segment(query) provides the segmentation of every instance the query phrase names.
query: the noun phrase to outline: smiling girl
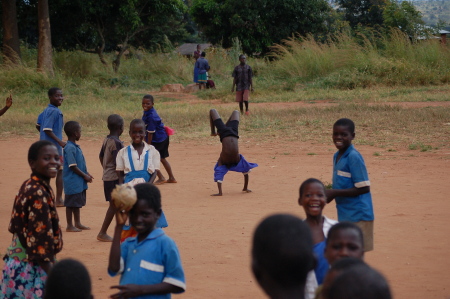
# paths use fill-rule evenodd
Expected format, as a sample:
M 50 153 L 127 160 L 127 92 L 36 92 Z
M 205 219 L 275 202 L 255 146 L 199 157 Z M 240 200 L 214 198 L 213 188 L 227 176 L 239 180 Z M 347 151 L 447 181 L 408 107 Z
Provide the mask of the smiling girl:
M 8 230 L 13 234 L 11 245 L 7 249 L 3 271 L 3 280 L 1 286 L 1 298 L 42 298 L 44 287 L 48 273 L 55 261 L 55 255 L 62 250 L 62 235 L 55 203 L 55 197 L 50 184 L 50 179 L 55 178 L 60 167 L 60 156 L 55 145 L 51 141 L 42 140 L 31 145 L 28 154 L 28 162 L 32 171 L 31 177 L 23 183 L 14 202 L 11 219 Z

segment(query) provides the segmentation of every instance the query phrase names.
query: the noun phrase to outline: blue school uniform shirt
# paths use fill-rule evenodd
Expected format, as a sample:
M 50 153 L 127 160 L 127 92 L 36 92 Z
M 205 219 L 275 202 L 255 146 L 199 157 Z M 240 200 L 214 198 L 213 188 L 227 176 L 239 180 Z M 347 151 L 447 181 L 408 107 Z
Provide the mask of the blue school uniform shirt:
M 167 139 L 168 136 L 165 130 L 164 125 L 164 124 L 154 108 L 152 108 L 149 110 L 144 112 L 142 119 L 145 123 L 147 132 L 151 133 L 153 134 L 152 139 L 152 144 L 153 142 L 157 143 L 162 142 Z M 146 142 L 148 142 L 148 139 L 146 135 Z
M 137 237 L 132 237 L 125 240 L 121 245 L 121 269 L 120 285 L 132 284 L 143 285 L 151 285 L 165 282 L 183 288 L 183 293 L 186 288 L 184 272 L 181 263 L 181 259 L 176 245 L 174 241 L 164 233 L 163 229 L 157 228 L 152 231 L 142 242 L 138 243 Z M 132 298 L 139 299 L 170 299 L 172 294 L 160 294 L 146 295 Z M 119 273 L 108 271 L 111 277 Z
M 346 189 L 355 187 L 358 188 L 370 186 L 370 183 L 366 167 L 362 156 L 355 148 L 351 144 L 336 164 L 336 160 L 339 152 L 335 152 L 333 159 L 333 189 Z M 370 192 L 354 197 L 337 197 L 335 198 L 339 221 L 348 221 L 353 222 L 366 221 L 370 221 L 374 220 L 374 215 L 373 210 L 371 193 Z
M 85 159 L 82 152 L 80 146 L 70 141 L 69 140 L 64 148 L 63 181 L 64 190 L 65 194 L 69 195 L 78 194 L 89 188 L 84 178 L 75 173 L 70 167 L 74 165 L 78 167 L 82 172 L 87 173 L 87 169 Z
M 62 147 L 53 139 L 48 136 L 44 131 L 51 131 L 62 141 L 62 134 L 64 122 L 63 119 L 63 114 L 59 108 L 51 104 L 49 104 L 45 110 L 39 115 L 37 122 L 40 126 L 40 140 L 47 140 L 55 144 L 58 150 L 59 155 L 62 155 Z
M 203 74 L 207 72 L 210 68 L 209 65 L 208 60 L 203 57 L 201 57 L 196 61 L 195 65 L 199 70 L 199 74 Z

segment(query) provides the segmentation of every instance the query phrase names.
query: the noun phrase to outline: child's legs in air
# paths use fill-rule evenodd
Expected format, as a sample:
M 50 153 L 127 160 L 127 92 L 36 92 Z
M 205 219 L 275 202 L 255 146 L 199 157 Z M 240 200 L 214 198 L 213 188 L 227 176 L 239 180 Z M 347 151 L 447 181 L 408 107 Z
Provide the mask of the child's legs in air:
M 226 126 L 229 126 L 229 122 L 231 121 L 235 121 L 235 120 L 239 121 L 240 119 L 240 115 L 238 111 L 236 110 L 234 110 L 230 116 L 226 124 Z
M 214 122 L 216 119 L 220 119 L 220 115 L 218 113 L 216 109 L 211 109 L 210 112 L 210 122 L 211 132 L 211 136 L 215 136 L 217 135 L 216 130 L 214 123 Z

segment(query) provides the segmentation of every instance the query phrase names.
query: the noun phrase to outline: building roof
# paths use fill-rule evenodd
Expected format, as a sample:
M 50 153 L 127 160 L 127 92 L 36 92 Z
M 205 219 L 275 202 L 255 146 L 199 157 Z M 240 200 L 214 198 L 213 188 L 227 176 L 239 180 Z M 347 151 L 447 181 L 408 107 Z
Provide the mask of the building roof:
M 194 43 L 185 43 L 177 48 L 177 52 L 182 55 L 189 55 L 187 56 L 193 55 L 194 51 L 196 51 L 197 47 L 198 44 Z M 201 50 L 202 51 L 203 51 L 212 46 L 211 44 L 200 44 Z

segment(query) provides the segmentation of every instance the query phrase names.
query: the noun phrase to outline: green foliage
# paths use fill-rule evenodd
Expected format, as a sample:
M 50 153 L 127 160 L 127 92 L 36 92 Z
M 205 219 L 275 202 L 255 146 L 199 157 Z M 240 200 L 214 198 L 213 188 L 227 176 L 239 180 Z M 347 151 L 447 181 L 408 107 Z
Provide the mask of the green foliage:
M 339 5 L 338 11 L 344 12 L 345 18 L 349 23 L 352 28 L 356 28 L 358 26 L 370 27 L 383 26 L 383 11 L 386 4 L 386 0 L 336 0 Z
M 411 37 L 416 38 L 419 36 L 424 36 L 428 32 L 424 32 L 424 22 L 422 19 L 421 13 L 415 8 L 413 4 L 407 1 L 397 2 L 398 1 L 387 0 L 387 4 L 385 8 L 383 13 L 384 23 L 387 27 L 397 28 Z
M 220 44 L 226 48 L 230 47 L 234 38 L 241 40 L 243 51 L 250 54 L 258 52 L 265 53 L 274 43 L 278 43 L 296 33 L 303 35 L 310 33 L 320 33 L 325 31 L 325 21 L 330 8 L 326 1 L 322 0 L 272 0 L 252 1 L 230 0 L 194 0 L 191 10 L 191 15 L 200 26 L 206 38 L 216 44 Z

